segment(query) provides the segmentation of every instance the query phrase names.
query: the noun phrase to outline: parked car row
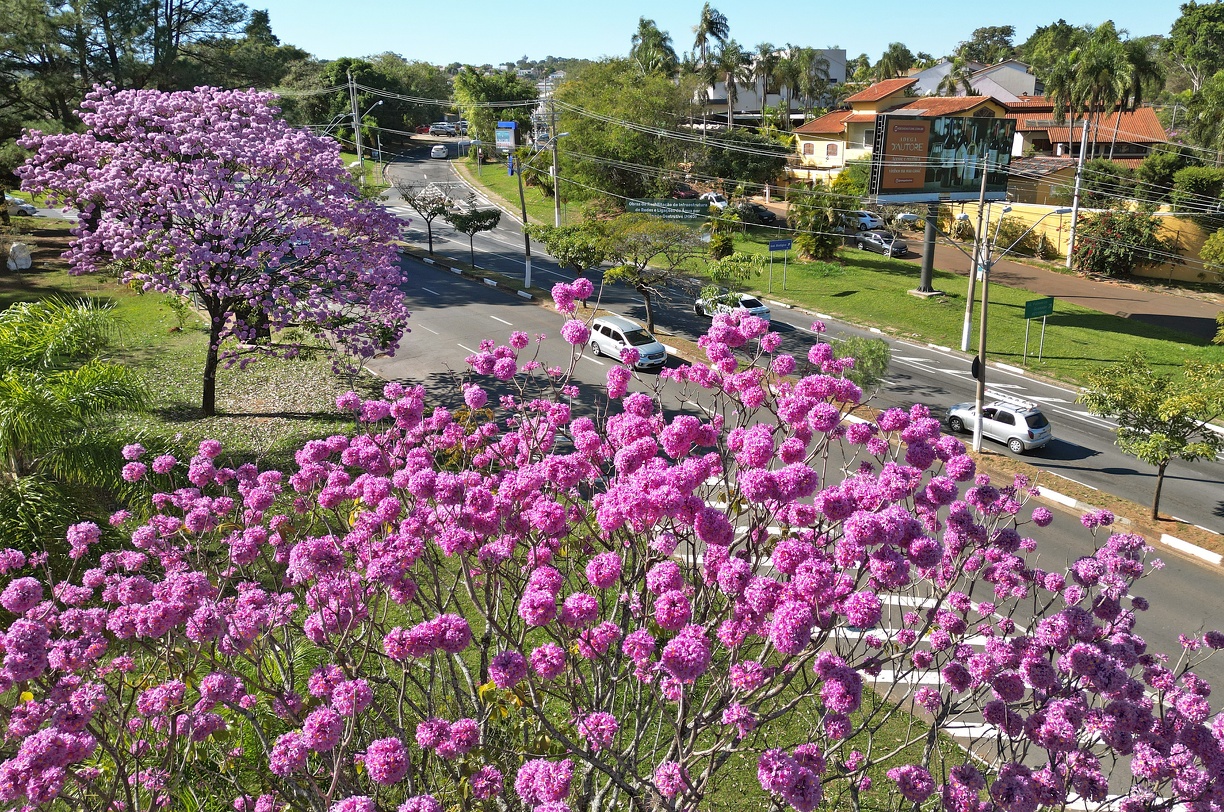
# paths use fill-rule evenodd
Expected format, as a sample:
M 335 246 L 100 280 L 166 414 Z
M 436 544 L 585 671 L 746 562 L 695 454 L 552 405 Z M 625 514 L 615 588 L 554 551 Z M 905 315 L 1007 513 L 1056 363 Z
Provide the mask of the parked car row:
M 453 137 L 459 135 L 464 135 L 468 134 L 469 124 L 466 120 L 461 120 L 457 122 L 449 122 L 445 121 L 435 122 L 428 125 L 420 125 L 415 128 L 415 134 L 425 134 L 437 136 Z

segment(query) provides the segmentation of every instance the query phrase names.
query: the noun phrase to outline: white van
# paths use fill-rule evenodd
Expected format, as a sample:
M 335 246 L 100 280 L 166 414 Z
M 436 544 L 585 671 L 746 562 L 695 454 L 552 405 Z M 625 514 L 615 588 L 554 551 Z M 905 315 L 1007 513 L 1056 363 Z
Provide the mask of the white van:
M 619 359 L 623 348 L 633 347 L 638 350 L 640 356 L 634 368 L 645 369 L 661 367 L 666 361 L 666 349 L 655 337 L 640 325 L 628 319 L 618 316 L 595 318 L 591 325 L 590 348 L 596 356 L 608 356 Z

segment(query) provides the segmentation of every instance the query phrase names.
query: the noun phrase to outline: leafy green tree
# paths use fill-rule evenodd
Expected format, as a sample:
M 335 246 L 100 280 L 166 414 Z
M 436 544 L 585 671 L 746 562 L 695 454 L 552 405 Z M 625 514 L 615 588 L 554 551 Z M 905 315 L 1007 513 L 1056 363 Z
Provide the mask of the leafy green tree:
M 1224 2 L 1199 3 L 1191 0 L 1180 6 L 1181 15 L 1174 22 L 1164 46 L 1165 50 L 1184 73 L 1189 77 L 1192 91 L 1197 93 L 1212 76 L 1224 69 Z
M 654 20 L 641 17 L 637 29 L 632 37 L 629 58 L 636 63 L 643 73 L 658 73 L 673 78 L 679 69 L 679 60 L 669 33 L 659 30 Z
M 486 75 L 468 65 L 454 77 L 454 97 L 469 122 L 469 133 L 481 142 L 494 143 L 497 121 L 517 121 L 519 132 L 524 132 L 531 128 L 531 105 L 496 106 L 497 102 L 507 103 L 535 101 L 539 96 L 535 84 L 510 71 Z
M 609 258 L 617 265 L 603 274 L 605 282 L 620 283 L 632 288 L 642 297 L 645 308 L 647 330 L 654 331 L 653 299 L 664 288 L 676 283 L 682 275 L 681 267 L 689 260 L 699 255 L 703 247 L 697 233 L 683 225 L 638 214 L 625 214 L 608 223 Z
M 1220 197 L 1224 190 L 1224 168 L 1197 166 L 1187 166 L 1174 173 L 1171 203 L 1177 211 L 1196 212 L 1194 219 L 1205 228 L 1214 229 L 1224 224 L 1220 208 Z
M 527 225 L 529 237 L 544 245 L 546 251 L 564 267 L 572 267 L 579 276 L 587 270 L 596 268 L 608 260 L 610 249 L 606 229 L 601 222 L 595 220 L 557 227 L 546 225 Z
M 1134 190 L 1134 170 L 1104 158 L 1093 158 L 1085 162 L 1081 183 L 1081 204 L 1089 208 L 1111 208 L 1118 199 L 1131 196 Z
M 1175 174 L 1184 167 L 1200 165 L 1200 161 L 1192 151 L 1178 145 L 1157 145 L 1135 170 L 1135 177 L 1137 193 L 1141 198 L 1150 204 L 1160 204 L 1166 202 L 1171 196 Z
M 908 47 L 899 42 L 892 42 L 887 48 L 874 68 L 874 74 L 877 81 L 895 78 L 905 73 L 915 63 L 915 57 Z
M 1224 437 L 1208 425 L 1224 413 L 1224 365 L 1188 361 L 1181 376 L 1161 375 L 1154 372 L 1144 355 L 1137 353 L 1090 376 L 1088 386 L 1078 399 L 1094 414 L 1119 422 L 1116 443 L 1122 451 L 1158 469 L 1150 518 L 1158 519 L 1161 490 L 1168 465 L 1175 459 L 1190 461 L 1215 458 L 1224 448 Z
M 762 277 L 767 263 L 761 255 L 736 252 L 716 259 L 707 265 L 707 271 L 711 284 L 704 287 L 701 292 L 702 298 L 712 300 L 725 299 L 728 304 L 732 303 L 734 294 L 732 289 L 752 279 Z
M 428 253 L 433 254 L 432 222 L 438 218 L 443 216 L 452 208 L 452 201 L 436 184 L 415 180 L 397 179 L 392 185 L 407 205 L 417 212 L 427 226 Z
M 870 160 L 856 160 L 847 162 L 845 168 L 832 180 L 831 189 L 841 200 L 837 207 L 844 209 L 853 209 L 858 207 L 861 198 L 867 195 L 870 176 Z
M 936 89 L 936 95 L 956 96 L 958 91 L 963 89 L 966 95 L 974 95 L 974 90 L 971 83 L 973 72 L 968 63 L 968 58 L 958 52 L 952 59 L 949 71 L 941 80 Z
M 1224 151 L 1224 69 L 1208 78 L 1197 92 L 1193 93 L 1187 106 L 1187 134 L 1191 142 L 1197 145 L 1219 153 Z
M 848 80 L 856 83 L 865 83 L 871 81 L 873 68 L 870 58 L 866 53 L 862 53 L 847 62 L 847 76 Z
M 86 301 L 74 302 L 56 298 L 16 304 L 0 312 L 0 513 L 6 517 L 0 524 L 0 543 L 28 549 L 31 540 L 57 537 L 84 510 L 95 515 L 106 496 L 121 489 L 119 449 L 101 426 L 114 411 L 141 409 L 145 402 L 145 390 L 134 370 L 103 359 L 116 327 L 109 307 Z
M 1076 242 L 1072 256 L 1073 266 L 1078 272 L 1110 277 L 1130 275 L 1137 266 L 1163 262 L 1175 255 L 1177 245 L 1162 236 L 1160 219 L 1144 212 L 1106 211 L 1095 215 L 1081 216 L 1076 229 Z
M 841 223 L 837 196 L 821 181 L 816 181 L 806 189 L 792 188 L 789 199 L 791 225 L 796 231 L 794 246 L 802 258 L 810 260 L 832 260 L 836 255 L 836 250 L 842 241 L 839 231 Z
M 763 115 L 767 97 L 781 59 L 781 55 L 771 42 L 760 42 L 756 46 L 752 61 L 752 78 L 759 86 L 759 97 Z
M 734 127 L 734 107 L 738 99 L 738 87 L 752 83 L 754 76 L 751 61 L 751 56 L 733 39 L 724 43 L 717 49 L 711 65 L 716 69 L 718 78 L 725 84 L 727 111 L 727 124 L 729 128 Z
M 792 152 L 772 138 L 743 129 L 737 129 L 713 135 L 707 141 L 700 160 L 694 169 L 699 173 L 734 182 L 758 186 L 775 182 L 785 169 L 787 158 Z
M 1224 227 L 1213 232 L 1206 240 L 1199 254 L 1200 259 L 1210 268 L 1218 273 L 1224 272 Z
M 886 376 L 891 359 L 891 351 L 887 342 L 881 339 L 852 336 L 840 342 L 835 347 L 834 356 L 839 359 L 854 358 L 854 366 L 844 374 L 864 391 L 876 389 Z
M 675 129 L 685 119 L 689 102 L 680 86 L 660 74 L 642 74 L 634 63 L 624 59 L 606 59 L 579 69 L 557 88 L 556 95 L 560 131 L 569 132 L 562 155 L 564 176 L 577 182 L 575 189 L 592 188 L 617 196 L 635 198 L 651 196 L 683 158 L 683 146 L 672 139 L 660 138 L 653 134 L 655 128 Z
M 1030 37 L 1016 48 L 1016 56 L 1029 65 L 1035 75 L 1048 85 L 1050 72 L 1064 57 L 1082 45 L 1087 39 L 1088 33 L 1085 28 L 1068 24 L 1063 18 L 1049 25 L 1038 27 Z
M 469 195 L 465 206 L 451 206 L 443 213 L 443 217 L 455 230 L 468 236 L 469 240 L 470 264 L 475 267 L 474 250 L 474 235 L 480 233 L 492 230 L 499 224 L 501 217 L 501 211 L 495 208 L 479 209 L 474 206 L 474 196 Z
M 961 43 L 957 50 L 957 55 L 965 59 L 990 65 L 1013 58 L 1016 51 L 1013 41 L 1015 34 L 1014 25 L 982 27 L 974 30 L 971 39 Z

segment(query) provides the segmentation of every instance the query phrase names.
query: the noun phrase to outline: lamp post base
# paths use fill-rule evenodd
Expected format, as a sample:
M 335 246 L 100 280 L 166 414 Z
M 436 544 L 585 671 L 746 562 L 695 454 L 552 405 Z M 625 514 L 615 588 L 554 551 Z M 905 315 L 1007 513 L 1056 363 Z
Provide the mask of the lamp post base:
M 909 295 L 924 299 L 936 297 L 941 297 L 945 295 L 944 291 L 934 290 L 911 289 L 907 292 Z

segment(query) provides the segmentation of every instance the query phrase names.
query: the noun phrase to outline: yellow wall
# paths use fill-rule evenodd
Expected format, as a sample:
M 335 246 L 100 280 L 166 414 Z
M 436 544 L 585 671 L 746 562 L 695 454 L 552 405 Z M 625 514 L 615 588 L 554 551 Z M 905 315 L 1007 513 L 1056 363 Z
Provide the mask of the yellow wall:
M 1224 272 L 1206 267 L 1198 256 L 1208 235 L 1192 220 L 1174 217 L 1161 217 L 1162 234 L 1177 244 L 1182 263 L 1166 263 L 1155 266 L 1144 266 L 1134 272 L 1138 277 L 1197 283 L 1224 284 Z M 1035 233 L 1043 234 L 1065 260 L 1071 214 L 1051 215 L 1042 220 L 1042 216 L 1056 207 L 1013 203 L 1011 211 L 1005 216 L 1009 219 L 1016 218 L 1028 226 L 1036 223 Z M 962 211 L 969 215 L 971 221 L 976 227 L 978 206 L 976 202 L 950 204 L 955 215 Z M 987 207 L 992 236 L 1000 216 L 1001 203 L 996 203 Z

